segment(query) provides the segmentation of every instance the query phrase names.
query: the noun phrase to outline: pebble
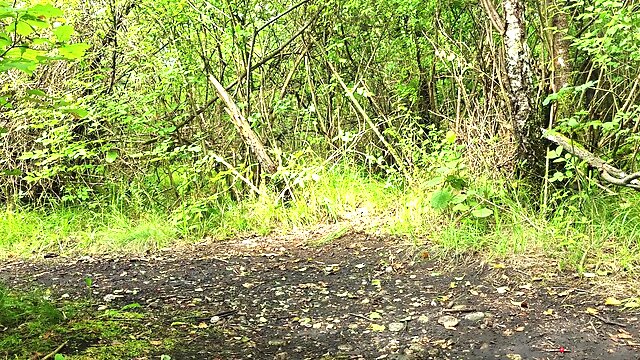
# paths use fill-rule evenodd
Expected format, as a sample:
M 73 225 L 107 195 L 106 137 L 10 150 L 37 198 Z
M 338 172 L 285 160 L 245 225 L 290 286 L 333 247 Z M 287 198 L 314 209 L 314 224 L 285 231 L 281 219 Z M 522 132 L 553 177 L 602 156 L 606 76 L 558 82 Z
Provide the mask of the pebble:
M 453 329 L 459 323 L 459 319 L 455 317 L 448 315 L 444 315 L 446 316 L 443 316 L 438 319 L 438 323 L 442 325 L 446 328 L 449 329 Z
M 388 327 L 391 332 L 397 332 L 402 331 L 405 327 L 405 323 L 399 322 L 393 322 L 388 324 Z
M 464 319 L 469 321 L 476 322 L 482 320 L 485 316 L 486 315 L 482 312 L 471 312 L 473 313 L 466 314 L 464 317 Z

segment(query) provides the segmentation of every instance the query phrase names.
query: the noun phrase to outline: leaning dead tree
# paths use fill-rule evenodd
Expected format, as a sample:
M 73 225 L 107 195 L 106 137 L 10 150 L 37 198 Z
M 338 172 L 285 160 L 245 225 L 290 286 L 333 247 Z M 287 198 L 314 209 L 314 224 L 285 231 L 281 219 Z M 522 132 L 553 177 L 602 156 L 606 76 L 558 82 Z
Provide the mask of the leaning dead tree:
M 572 140 L 556 132 L 542 129 L 543 137 L 556 144 L 562 146 L 563 149 L 575 156 L 586 162 L 591 166 L 599 170 L 602 179 L 611 184 L 631 188 L 640 192 L 640 172 L 629 174 L 607 163 L 602 159 L 587 150 L 581 145 L 576 143 Z

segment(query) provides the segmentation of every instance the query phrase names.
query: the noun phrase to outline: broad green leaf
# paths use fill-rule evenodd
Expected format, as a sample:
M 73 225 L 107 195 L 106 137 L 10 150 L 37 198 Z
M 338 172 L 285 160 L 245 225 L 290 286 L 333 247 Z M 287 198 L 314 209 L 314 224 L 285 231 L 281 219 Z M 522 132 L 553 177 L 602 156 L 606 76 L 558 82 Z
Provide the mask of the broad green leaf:
M 69 60 L 75 60 L 80 58 L 84 56 L 86 50 L 90 48 L 90 45 L 83 43 L 77 43 L 75 44 L 70 44 L 59 48 L 58 50 L 61 56 Z
M 431 200 L 431 204 L 432 208 L 439 210 L 445 209 L 449 204 L 453 198 L 454 196 L 447 190 L 440 190 L 435 192 L 432 196 Z
M 9 70 L 14 69 L 20 70 L 30 75 L 31 75 L 36 68 L 38 64 L 32 61 L 24 60 L 16 60 L 14 61 L 4 61 L 0 62 L 0 72 Z
M 460 204 L 456 204 L 452 209 L 453 211 L 464 212 L 468 211 L 470 208 L 470 206 L 464 203 L 458 203 Z
M 589 81 L 581 85 L 575 87 L 575 90 L 578 91 L 583 91 L 594 86 L 599 82 L 597 81 Z
M 11 45 L 12 42 L 9 36 L 4 32 L 0 32 L 0 47 L 5 47 Z
M 70 40 L 71 36 L 74 32 L 74 27 L 70 25 L 63 25 L 58 27 L 54 30 L 54 34 L 59 42 L 66 42 Z
M 442 185 L 444 183 L 445 179 L 444 177 L 436 177 L 432 179 L 431 179 L 425 183 L 425 186 L 429 187 L 433 187 L 438 185 Z
M 452 204 L 460 204 L 467 200 L 468 196 L 467 194 L 458 194 L 454 196 L 454 197 L 451 201 Z
M 9 176 L 19 176 L 23 174 L 23 172 L 19 169 L 11 169 L 9 170 L 4 170 L 2 171 L 2 175 Z
M 32 44 L 35 45 L 47 45 L 51 44 L 51 41 L 47 39 L 43 38 L 36 38 L 32 40 Z
M 106 162 L 109 163 L 114 163 L 118 156 L 118 152 L 115 150 L 108 150 L 106 154 Z
M 493 213 L 493 211 L 487 208 L 483 208 L 485 207 L 473 210 L 471 214 L 475 217 L 478 218 L 485 218 L 492 215 Z
M 445 141 L 448 144 L 453 144 L 456 140 L 456 136 L 455 132 L 451 131 L 446 132 Z
M 34 31 L 34 30 L 30 25 L 25 22 L 21 21 L 17 22 L 15 30 L 17 34 L 23 36 L 27 36 L 31 35 Z
M 38 19 L 30 19 L 26 20 L 23 20 L 32 27 L 34 28 L 41 29 L 45 29 L 50 27 L 48 26 L 50 26 L 48 22 Z
M 79 118 L 83 118 L 87 116 L 90 113 L 86 110 L 81 108 L 65 108 L 67 109 L 62 109 L 62 111 L 63 113 L 72 114 Z
M 30 89 L 26 91 L 28 93 L 26 94 L 37 96 L 46 96 L 46 93 L 44 91 L 37 89 Z
M 27 12 L 28 14 L 38 18 L 41 17 L 47 18 L 58 17 L 63 17 L 63 11 L 49 4 L 39 4 L 30 8 Z

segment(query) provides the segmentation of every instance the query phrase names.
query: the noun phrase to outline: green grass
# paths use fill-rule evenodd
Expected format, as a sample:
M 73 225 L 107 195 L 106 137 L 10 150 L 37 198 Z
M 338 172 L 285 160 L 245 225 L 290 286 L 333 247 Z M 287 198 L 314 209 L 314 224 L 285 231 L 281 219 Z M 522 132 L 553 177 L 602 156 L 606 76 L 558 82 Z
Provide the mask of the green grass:
M 79 250 L 96 251 L 106 251 L 116 249 L 134 251 L 144 251 L 148 249 L 154 249 L 164 246 L 174 239 L 176 233 L 173 227 L 167 223 L 166 218 L 154 213 L 147 213 L 136 217 L 110 209 L 99 211 L 82 208 L 59 208 L 54 210 L 47 210 L 21 209 L 4 211 L 0 219 L 0 254 L 11 255 L 26 255 L 34 253 L 54 252 L 61 253 Z
M 370 231 L 406 236 L 419 246 L 427 242 L 433 251 L 446 256 L 477 253 L 490 257 L 535 254 L 555 259 L 559 265 L 583 271 L 598 269 L 615 272 L 624 271 L 637 274 L 640 269 L 640 194 L 624 191 L 618 197 L 596 192 L 578 196 L 566 196 L 544 211 L 535 209 L 523 191 L 505 189 L 503 183 L 474 179 L 466 189 L 467 194 L 475 191 L 472 207 L 486 207 L 494 211 L 491 217 L 476 219 L 467 212 L 432 209 L 431 195 L 443 185 L 428 184 L 431 174 L 425 174 L 409 185 L 380 178 L 352 165 L 340 164 L 330 169 L 314 168 L 305 171 L 318 176 L 307 176 L 295 192 L 296 199 L 284 206 L 273 193 L 248 199 L 238 204 L 223 196 L 201 196 L 196 193 L 186 197 L 170 210 L 155 210 L 142 200 L 137 204 L 123 206 L 123 200 L 95 207 L 58 208 L 46 210 L 22 208 L 4 212 L 0 218 L 0 254 L 21 256 L 49 252 L 95 252 L 118 251 L 140 252 L 164 247 L 182 241 L 199 241 L 204 237 L 219 239 L 233 238 L 247 233 L 265 235 L 275 231 L 285 232 L 324 223 L 349 222 L 355 227 Z
M 170 338 L 162 342 L 160 349 L 157 345 L 152 345 L 149 340 L 156 338 L 145 332 L 144 314 L 135 311 L 136 307 L 120 310 L 109 310 L 102 312 L 95 312 L 88 303 L 81 302 L 55 303 L 48 299 L 48 294 L 40 291 L 26 292 L 28 293 L 12 291 L 0 286 L 0 359 L 16 359 L 41 358 L 53 352 L 62 345 L 60 352 L 67 359 L 87 360 L 92 359 L 134 358 L 145 355 L 152 351 L 165 350 L 169 352 L 174 343 Z

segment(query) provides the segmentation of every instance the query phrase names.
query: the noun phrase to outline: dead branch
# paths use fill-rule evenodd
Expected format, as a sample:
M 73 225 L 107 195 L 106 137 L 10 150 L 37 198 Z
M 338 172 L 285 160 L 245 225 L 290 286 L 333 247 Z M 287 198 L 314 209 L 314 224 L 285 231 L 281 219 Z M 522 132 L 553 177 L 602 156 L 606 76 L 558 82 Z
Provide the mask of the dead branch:
M 486 14 L 494 28 L 495 28 L 501 36 L 505 33 L 505 22 L 500 16 L 492 2 L 492 0 L 480 0 L 481 5 L 484 9 Z
M 617 186 L 621 186 L 631 188 L 640 192 L 640 172 L 629 174 L 607 163 L 602 159 L 587 150 L 581 145 L 566 137 L 556 132 L 544 129 L 542 129 L 543 137 L 552 142 L 563 147 L 568 152 L 586 162 L 593 167 L 599 170 L 602 178 L 609 183 Z
M 246 119 L 238 108 L 225 89 L 213 75 L 209 75 L 209 80 L 214 86 L 220 98 L 222 99 L 226 106 L 226 110 L 230 117 L 233 124 L 245 143 L 257 157 L 258 161 L 265 171 L 270 174 L 275 174 L 277 170 L 277 166 L 273 161 L 267 152 L 262 142 L 257 136 Z

